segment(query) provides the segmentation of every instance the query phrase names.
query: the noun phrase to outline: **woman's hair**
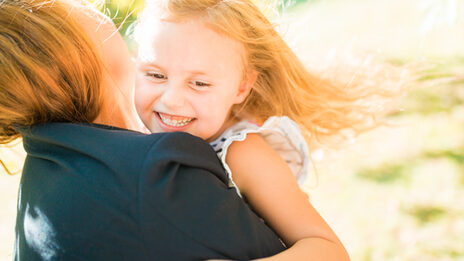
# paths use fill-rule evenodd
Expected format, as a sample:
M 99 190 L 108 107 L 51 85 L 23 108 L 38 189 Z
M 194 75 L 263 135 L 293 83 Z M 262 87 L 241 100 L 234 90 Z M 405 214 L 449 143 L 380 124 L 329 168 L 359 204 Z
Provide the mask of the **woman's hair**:
M 188 19 L 199 19 L 215 31 L 238 41 L 243 44 L 246 53 L 244 77 L 253 71 L 257 72 L 257 79 L 247 99 L 241 104 L 233 108 L 234 115 L 242 113 L 250 115 L 257 121 L 262 122 L 271 116 L 287 116 L 296 122 L 302 129 L 306 137 L 315 137 L 319 140 L 338 134 L 344 129 L 353 129 L 356 133 L 371 127 L 375 121 L 375 113 L 372 109 L 372 105 L 362 103 L 369 96 L 386 96 L 390 94 L 379 89 L 376 85 L 363 86 L 354 81 L 344 84 L 336 84 L 332 81 L 318 77 L 308 72 L 300 60 L 288 46 L 269 21 L 251 0 L 148 0 L 140 21 L 142 28 L 144 19 L 162 18 L 183 20 Z
M 53 122 L 92 122 L 98 115 L 101 108 L 101 97 L 102 65 L 94 45 L 84 30 L 70 14 L 70 10 L 81 6 L 57 0 L 1 0 L 0 5 L 0 137 L 0 144 L 5 144 L 19 137 L 16 127 L 25 127 L 37 124 Z

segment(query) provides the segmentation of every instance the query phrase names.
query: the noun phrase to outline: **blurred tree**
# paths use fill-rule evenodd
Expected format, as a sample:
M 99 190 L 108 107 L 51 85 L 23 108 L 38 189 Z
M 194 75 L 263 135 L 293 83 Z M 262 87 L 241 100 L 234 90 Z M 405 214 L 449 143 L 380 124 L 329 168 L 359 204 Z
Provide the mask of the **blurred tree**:
M 136 48 L 136 44 L 130 36 L 132 26 L 137 19 L 138 13 L 143 9 L 145 0 L 88 0 L 96 6 L 100 10 L 106 15 L 111 18 L 116 25 L 119 31 L 123 37 L 127 44 L 130 51 L 134 53 Z
M 123 36 L 126 36 L 127 30 L 137 19 L 137 14 L 143 9 L 144 5 L 144 0 L 88 0 L 91 2 L 99 9 L 109 17 L 111 18 L 116 25 Z

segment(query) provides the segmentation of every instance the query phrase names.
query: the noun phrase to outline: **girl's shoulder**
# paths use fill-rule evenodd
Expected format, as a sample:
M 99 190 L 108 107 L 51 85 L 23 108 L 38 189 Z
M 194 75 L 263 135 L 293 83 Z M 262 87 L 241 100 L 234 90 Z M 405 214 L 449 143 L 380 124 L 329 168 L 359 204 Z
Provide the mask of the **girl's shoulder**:
M 259 134 L 287 163 L 301 186 L 307 175 L 310 162 L 309 151 L 305 140 L 297 124 L 286 116 L 280 117 L 273 116 L 269 118 L 261 125 L 245 120 L 241 121 L 227 129 L 221 136 L 211 143 L 223 165 L 229 177 L 229 186 L 237 188 L 233 180 L 231 171 L 226 161 L 227 152 L 231 144 L 236 141 L 244 141 L 249 134 Z M 240 194 L 239 190 L 236 191 Z

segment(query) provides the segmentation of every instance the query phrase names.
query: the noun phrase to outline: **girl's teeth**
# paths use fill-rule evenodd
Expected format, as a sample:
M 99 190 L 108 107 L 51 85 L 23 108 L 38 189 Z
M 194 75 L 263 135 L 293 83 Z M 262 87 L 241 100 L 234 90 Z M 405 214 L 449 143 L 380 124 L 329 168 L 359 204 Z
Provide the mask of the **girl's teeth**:
M 161 114 L 159 114 L 160 117 L 163 122 L 168 125 L 175 127 L 181 127 L 186 125 L 192 121 L 194 119 L 192 118 L 185 118 L 181 120 L 176 120 L 170 119 L 167 117 Z

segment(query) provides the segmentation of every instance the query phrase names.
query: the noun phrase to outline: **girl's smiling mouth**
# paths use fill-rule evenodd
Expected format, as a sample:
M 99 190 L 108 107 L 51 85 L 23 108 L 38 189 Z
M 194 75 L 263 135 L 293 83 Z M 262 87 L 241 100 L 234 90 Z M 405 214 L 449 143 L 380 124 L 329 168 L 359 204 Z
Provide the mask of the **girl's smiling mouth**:
M 180 116 L 172 115 L 159 112 L 155 112 L 156 117 L 160 123 L 161 128 L 166 131 L 180 131 L 186 128 L 192 124 L 196 118 Z

